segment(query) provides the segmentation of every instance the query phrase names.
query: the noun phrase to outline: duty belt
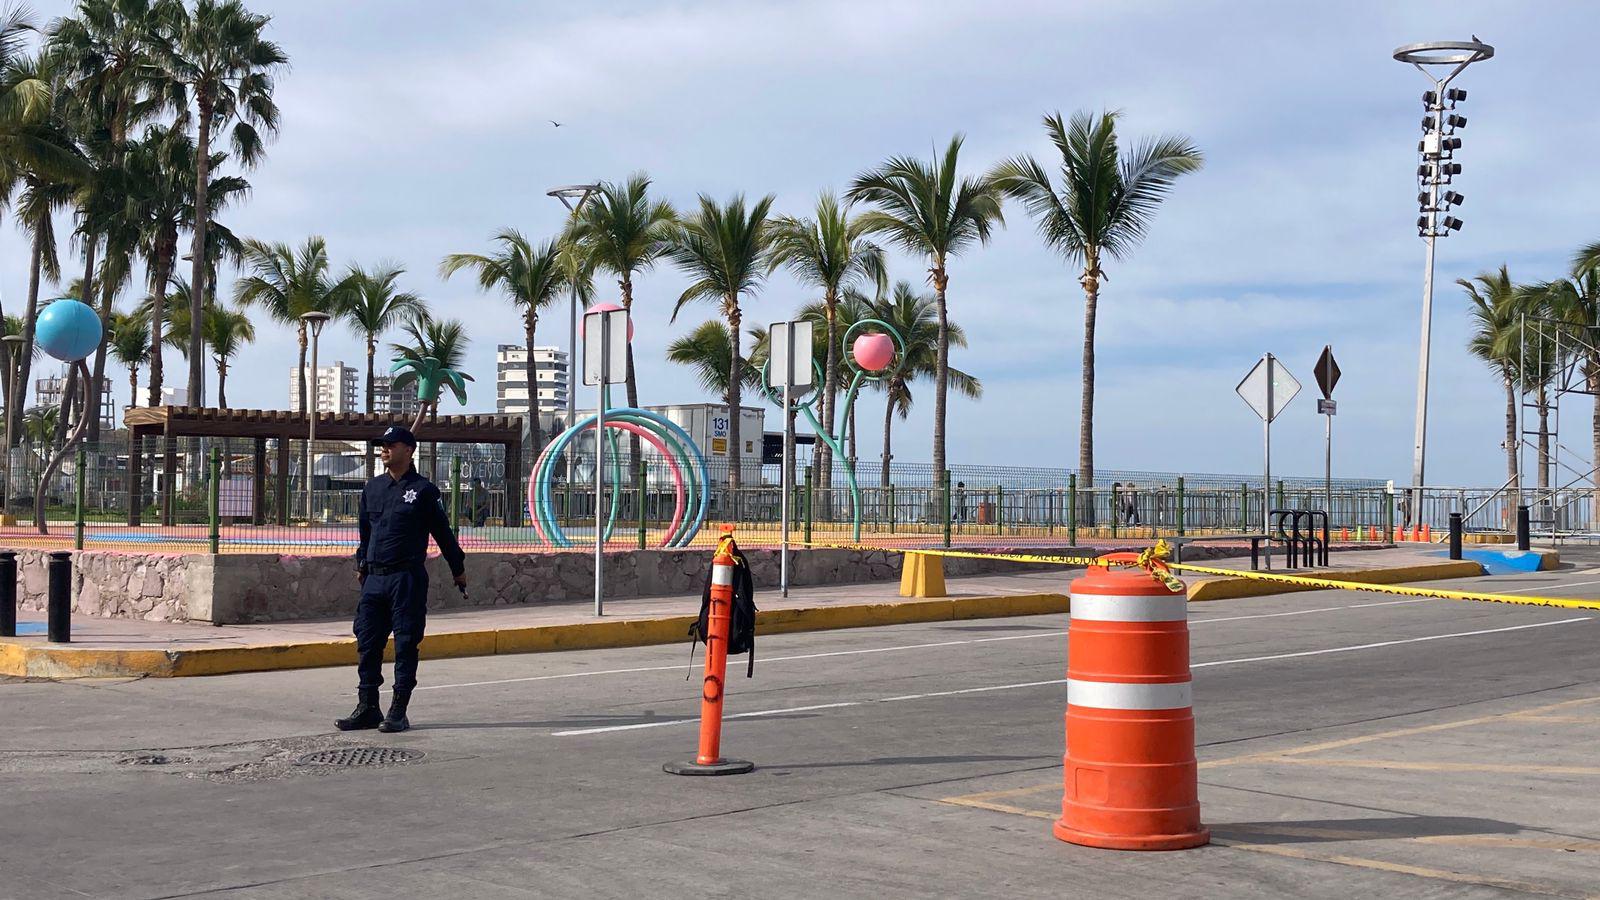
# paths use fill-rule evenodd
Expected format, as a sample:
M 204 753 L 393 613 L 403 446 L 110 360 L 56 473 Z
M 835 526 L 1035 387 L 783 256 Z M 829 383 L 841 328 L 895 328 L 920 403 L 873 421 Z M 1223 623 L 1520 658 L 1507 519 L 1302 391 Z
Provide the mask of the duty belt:
M 420 560 L 392 565 L 371 563 L 367 564 L 368 575 L 384 575 L 412 571 L 425 567 L 423 561 Z

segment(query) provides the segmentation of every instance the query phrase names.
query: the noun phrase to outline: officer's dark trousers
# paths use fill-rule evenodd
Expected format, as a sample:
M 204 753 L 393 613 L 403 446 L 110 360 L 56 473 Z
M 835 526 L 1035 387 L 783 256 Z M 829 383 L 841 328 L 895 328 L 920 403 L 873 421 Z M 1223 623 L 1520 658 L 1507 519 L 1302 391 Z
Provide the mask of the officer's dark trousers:
M 383 683 L 382 666 L 385 647 L 391 631 L 395 640 L 394 669 L 394 687 L 397 692 L 409 692 L 416 684 L 418 649 L 424 635 L 428 586 L 426 569 L 419 567 L 386 574 L 371 574 L 365 579 L 354 622 L 354 633 L 357 640 L 359 685 L 363 689 L 378 689 Z

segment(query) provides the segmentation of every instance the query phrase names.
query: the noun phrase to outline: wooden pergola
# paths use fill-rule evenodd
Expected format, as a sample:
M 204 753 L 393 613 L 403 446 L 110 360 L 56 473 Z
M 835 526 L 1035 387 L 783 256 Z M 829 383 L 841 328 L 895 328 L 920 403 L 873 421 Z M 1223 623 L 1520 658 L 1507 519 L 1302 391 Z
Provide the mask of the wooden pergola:
M 276 466 L 277 524 L 288 525 L 289 497 L 290 442 L 309 440 L 310 420 L 306 413 L 272 410 L 234 409 L 163 406 L 127 408 L 124 419 L 129 435 L 129 526 L 140 526 L 142 499 L 140 440 L 149 435 L 163 438 L 162 525 L 173 525 L 172 496 L 177 467 L 177 437 L 243 438 L 254 441 L 253 524 L 265 524 L 267 442 L 276 439 Z M 501 414 L 435 416 L 424 421 L 419 429 L 419 441 L 426 443 L 498 444 L 506 450 L 506 526 L 521 525 L 521 476 L 522 424 L 520 418 Z M 372 440 L 392 425 L 410 425 L 392 416 L 361 413 L 318 413 L 316 425 L 316 440 L 363 442 Z

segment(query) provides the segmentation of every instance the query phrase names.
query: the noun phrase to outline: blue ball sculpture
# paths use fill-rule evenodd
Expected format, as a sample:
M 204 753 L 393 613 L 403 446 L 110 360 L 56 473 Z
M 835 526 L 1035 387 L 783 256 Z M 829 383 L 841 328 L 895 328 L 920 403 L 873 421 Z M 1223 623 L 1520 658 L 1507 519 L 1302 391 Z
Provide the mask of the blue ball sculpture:
M 35 336 L 37 345 L 55 359 L 70 363 L 83 360 L 95 351 L 101 342 L 103 331 L 99 316 L 90 306 L 70 298 L 60 298 L 47 305 L 37 318 Z

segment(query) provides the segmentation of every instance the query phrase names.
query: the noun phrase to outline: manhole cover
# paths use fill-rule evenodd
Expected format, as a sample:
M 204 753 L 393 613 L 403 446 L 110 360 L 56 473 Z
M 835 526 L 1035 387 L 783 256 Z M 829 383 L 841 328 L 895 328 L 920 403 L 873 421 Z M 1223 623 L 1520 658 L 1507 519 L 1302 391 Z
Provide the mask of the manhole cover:
M 378 766 L 412 762 L 422 758 L 426 754 L 418 750 L 402 748 L 368 747 L 343 747 L 304 754 L 296 759 L 296 765 L 319 766 Z

